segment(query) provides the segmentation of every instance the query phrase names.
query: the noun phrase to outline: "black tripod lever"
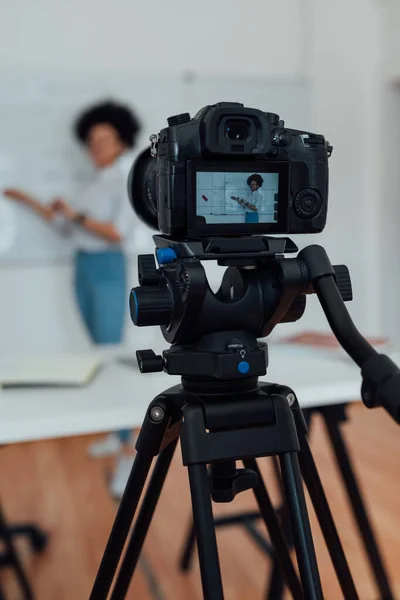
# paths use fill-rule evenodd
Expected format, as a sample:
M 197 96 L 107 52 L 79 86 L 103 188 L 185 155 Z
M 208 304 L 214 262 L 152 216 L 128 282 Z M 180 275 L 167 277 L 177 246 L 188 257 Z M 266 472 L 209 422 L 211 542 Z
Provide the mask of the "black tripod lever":
M 378 353 L 359 332 L 351 319 L 338 288 L 334 269 L 324 248 L 318 245 L 312 245 L 307 247 L 299 253 L 298 258 L 306 267 L 309 281 L 318 297 L 333 333 L 343 348 L 353 360 L 361 369 L 363 381 L 361 392 L 364 404 L 369 408 L 381 406 L 389 413 L 396 422 L 400 424 L 400 370 L 397 366 L 388 356 Z
M 235 461 L 225 461 L 212 464 L 209 470 L 210 487 L 211 491 L 211 496 L 214 502 L 224 503 L 233 501 L 234 497 L 241 492 L 254 488 L 258 483 L 258 478 L 257 473 L 250 469 L 237 469 Z

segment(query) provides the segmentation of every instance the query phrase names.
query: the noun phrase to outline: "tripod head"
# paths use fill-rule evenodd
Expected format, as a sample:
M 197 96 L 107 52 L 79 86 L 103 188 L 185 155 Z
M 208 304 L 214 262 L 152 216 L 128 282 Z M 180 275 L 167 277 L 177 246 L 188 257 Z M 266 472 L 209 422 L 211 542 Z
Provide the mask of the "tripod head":
M 266 337 L 278 323 L 298 320 L 304 312 L 307 294 L 313 291 L 307 276 L 307 270 L 301 259 L 284 257 L 285 253 L 294 254 L 299 250 L 289 238 L 254 237 L 234 238 L 212 238 L 176 242 L 165 236 L 155 236 L 160 270 L 156 269 L 153 255 L 139 256 L 139 287 L 134 289 L 131 296 L 131 312 L 134 323 L 138 325 L 159 325 L 166 340 L 172 344 L 172 348 L 164 352 L 162 357 L 157 357 L 150 351 L 139 352 L 139 364 L 142 371 L 164 370 L 170 374 L 178 374 L 184 377 L 208 378 L 217 381 L 228 381 L 265 375 L 268 365 L 267 344 L 256 339 Z M 227 267 L 219 290 L 215 294 L 209 286 L 202 260 L 217 260 L 220 265 Z M 348 270 L 343 266 L 336 266 L 335 273 L 344 300 L 351 300 L 351 285 Z
M 343 302 L 352 300 L 351 280 L 347 267 L 343 265 L 332 266 L 324 249 L 318 245 L 309 246 L 293 257 L 285 257 L 297 253 L 298 248 L 290 239 L 259 236 L 232 238 L 202 238 L 177 241 L 165 235 L 155 235 L 154 240 L 157 248 L 158 270 L 153 255 L 138 256 L 139 286 L 131 291 L 130 304 L 132 320 L 138 326 L 160 325 L 164 338 L 173 345 L 160 356 L 149 350 L 138 351 L 137 356 L 140 369 L 143 373 L 161 371 L 182 376 L 184 385 L 214 383 L 221 382 L 221 391 L 230 389 L 230 382 L 247 384 L 266 374 L 268 365 L 267 343 L 257 340 L 268 335 L 278 323 L 297 321 L 304 314 L 307 294 L 317 294 L 333 332 L 344 349 L 361 368 L 363 377 L 362 396 L 367 407 L 384 406 L 396 421 L 400 423 L 400 370 L 388 357 L 378 354 L 356 329 Z M 218 264 L 227 267 L 219 289 L 216 293 L 210 290 L 202 260 L 217 260 Z

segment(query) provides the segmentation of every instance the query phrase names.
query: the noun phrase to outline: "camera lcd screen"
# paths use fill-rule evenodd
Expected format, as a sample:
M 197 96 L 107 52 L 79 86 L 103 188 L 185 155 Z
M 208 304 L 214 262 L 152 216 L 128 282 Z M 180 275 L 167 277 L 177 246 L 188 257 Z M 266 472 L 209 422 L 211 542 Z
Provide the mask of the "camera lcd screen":
M 226 224 L 255 224 L 259 223 L 274 224 L 278 223 L 278 206 L 279 172 L 240 172 L 196 171 L 196 222 L 209 225 L 215 224 L 219 225 Z

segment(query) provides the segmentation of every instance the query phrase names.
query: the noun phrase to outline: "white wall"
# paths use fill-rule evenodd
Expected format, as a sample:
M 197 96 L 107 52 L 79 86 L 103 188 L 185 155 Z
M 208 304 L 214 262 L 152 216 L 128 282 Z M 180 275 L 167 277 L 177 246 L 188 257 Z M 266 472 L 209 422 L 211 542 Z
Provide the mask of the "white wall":
M 147 70 L 170 71 L 193 70 L 250 74 L 267 73 L 276 76 L 291 76 L 298 73 L 303 30 L 299 2 L 292 0 L 277 2 L 273 0 L 254 0 L 248 15 L 241 0 L 204 0 L 200 3 L 177 0 L 170 1 L 116 0 L 112 2 L 93 0 L 38 0 L 34 2 L 27 0 L 2 0 L 1 5 L 3 16 L 0 20 L 0 59 L 4 64 L 15 63 L 64 66 L 74 68 L 127 68 Z
M 354 299 L 348 306 L 358 325 L 366 332 L 372 334 L 380 330 L 381 299 L 378 287 L 374 285 L 374 275 L 378 271 L 377 257 L 378 239 L 380 234 L 378 193 L 380 177 L 377 162 L 377 136 L 380 111 L 380 83 L 377 65 L 380 52 L 380 8 L 378 3 L 361 0 L 326 2 L 312 0 L 307 3 L 310 15 L 309 24 L 315 44 L 310 51 L 309 74 L 313 82 L 313 111 L 315 128 L 327 136 L 334 148 L 330 164 L 330 188 L 328 221 L 324 233 L 311 243 L 323 243 L 333 263 L 344 263 L 349 266 L 352 276 Z M 318 325 L 323 326 L 319 316 Z
M 381 290 L 383 309 L 382 314 L 383 322 L 382 327 L 385 334 L 400 339 L 399 301 L 400 297 L 400 269 L 399 265 L 400 247 L 400 154 L 400 75 L 397 83 L 387 83 L 383 90 L 384 97 L 382 106 L 383 124 L 382 130 L 385 134 L 384 152 L 380 159 L 382 175 L 382 185 L 377 197 L 381 213 L 381 229 L 382 233 L 378 255 L 380 263 L 379 277 L 376 283 Z
M 384 33 L 382 37 L 382 49 L 379 67 L 381 79 L 383 83 L 381 90 L 381 110 L 380 135 L 382 142 L 377 149 L 378 158 L 380 166 L 381 184 L 377 194 L 377 199 L 380 209 L 381 233 L 380 244 L 377 254 L 380 265 L 379 276 L 376 281 L 376 285 L 381 289 L 382 305 L 382 329 L 386 335 L 400 337 L 399 299 L 400 295 L 400 270 L 399 266 L 400 244 L 400 168 L 400 9 L 400 3 L 396 0 L 382 0 L 381 4 Z
M 382 40 L 382 70 L 386 80 L 391 81 L 398 79 L 400 76 L 400 7 L 398 0 L 380 0 L 380 4 L 385 34 Z
M 184 0 L 175 0 L 169 3 L 122 0 L 113 3 L 88 0 L 66 2 L 50 0 L 39 0 L 33 4 L 27 0 L 3 0 L 1 4 L 0 33 L 0 66 L 15 67 L 19 65 L 39 67 L 47 66 L 76 69 L 132 69 L 132 78 L 135 70 L 148 70 L 156 73 L 194 71 L 213 73 L 253 75 L 260 73 L 264 76 L 292 78 L 303 74 L 302 25 L 298 2 L 294 0 L 278 3 L 273 0 L 256 0 L 252 5 L 251 15 L 263 14 L 265 18 L 251 18 L 251 25 L 240 1 L 229 3 L 219 0 L 206 0 L 197 6 Z M 22 344 L 28 349 L 45 350 L 84 347 L 87 342 L 74 309 L 71 285 L 72 273 L 70 267 L 63 265 L 57 267 L 42 267 L 11 270 L 0 269 L 0 349 L 18 350 Z M 281 40 L 281 27 L 271 24 L 271 14 L 275 23 L 284 23 L 285 43 Z M 129 341 L 137 330 L 130 326 L 127 330 Z M 132 264 L 131 284 L 136 281 Z
M 377 149 L 370 141 L 379 119 L 380 89 L 376 79 L 376 61 L 379 54 L 380 5 L 370 0 L 336 0 L 332 2 L 317 0 L 254 0 L 249 15 L 242 1 L 204 0 L 200 5 L 181 0 L 150 2 L 127 0 L 103 3 L 93 0 L 72 1 L 68 3 L 51 0 L 3 0 L 0 22 L 0 65 L 60 66 L 77 69 L 128 68 L 158 72 L 200 71 L 204 73 L 246 75 L 259 73 L 266 77 L 285 79 L 309 77 L 313 85 L 313 118 L 316 131 L 324 133 L 334 146 L 331 169 L 329 225 L 324 235 L 309 239 L 307 243 L 326 243 L 333 263 L 346 262 L 351 269 L 356 299 L 351 308 L 358 324 L 370 334 L 379 330 L 382 297 L 369 270 L 377 275 L 376 240 L 380 234 L 376 216 L 376 196 L 380 179 L 373 169 Z M 1 346 L 17 348 L 21 340 L 16 338 L 16 330 L 30 347 L 74 347 L 85 342 L 74 312 L 70 284 L 71 273 L 69 267 L 24 269 L 16 271 L 1 270 L 0 318 Z M 325 319 L 313 300 L 305 318 L 298 324 L 297 329 L 311 326 L 326 330 Z M 296 242 L 303 246 L 307 242 L 300 237 Z M 128 335 L 136 335 L 132 326 Z M 282 326 L 285 334 L 291 328 Z

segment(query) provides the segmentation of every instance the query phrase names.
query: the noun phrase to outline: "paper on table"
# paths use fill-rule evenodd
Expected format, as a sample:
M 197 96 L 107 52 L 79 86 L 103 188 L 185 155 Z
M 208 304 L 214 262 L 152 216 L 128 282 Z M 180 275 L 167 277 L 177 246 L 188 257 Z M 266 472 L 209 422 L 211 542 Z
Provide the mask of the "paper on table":
M 57 355 L 49 355 L 30 357 L 18 360 L 0 362 L 0 386 L 5 387 L 12 387 L 61 386 L 82 386 L 88 384 L 101 366 L 101 360 L 98 356 L 87 355 L 55 354 Z

